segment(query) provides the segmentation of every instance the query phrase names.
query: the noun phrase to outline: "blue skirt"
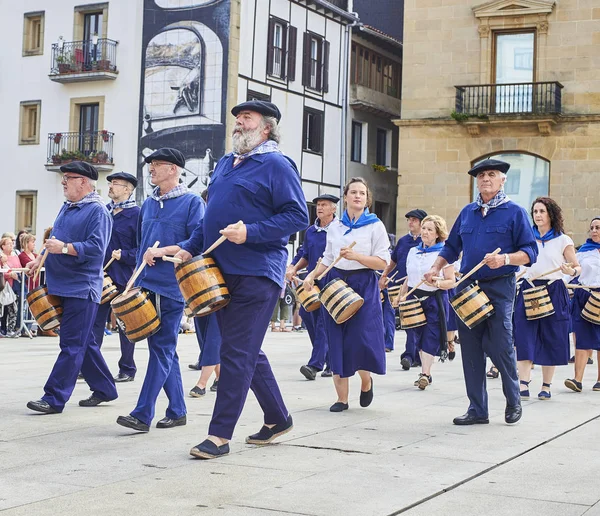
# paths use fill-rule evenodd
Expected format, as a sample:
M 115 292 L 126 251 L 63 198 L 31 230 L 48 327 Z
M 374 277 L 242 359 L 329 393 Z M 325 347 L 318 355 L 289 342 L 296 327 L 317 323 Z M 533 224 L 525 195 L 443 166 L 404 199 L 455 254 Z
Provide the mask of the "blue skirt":
M 325 327 L 329 343 L 330 365 L 333 373 L 342 377 L 351 377 L 359 370 L 369 371 L 376 374 L 386 374 L 386 361 L 382 307 L 380 300 L 380 293 L 377 276 L 372 270 L 346 271 L 334 268 L 328 273 L 325 283 L 338 278 L 342 279 L 359 295 L 364 299 L 364 304 L 350 319 L 338 325 L 328 312 L 324 315 Z
M 198 340 L 201 345 L 200 366 L 212 366 L 220 364 L 221 332 L 215 312 L 208 315 L 201 317 L 194 317 L 194 324 L 198 336 Z
M 425 292 L 416 290 L 408 299 L 414 299 L 421 298 L 421 305 L 426 316 L 427 324 L 418 327 L 406 329 L 407 338 L 407 342 L 415 346 L 418 350 L 435 356 L 440 354 L 441 347 L 447 350 L 446 341 L 447 337 L 446 330 L 447 313 L 449 312 L 448 292 L 444 291 L 439 292 L 441 306 L 435 294 L 422 299 L 422 294 Z
M 600 350 L 600 325 L 591 323 L 581 317 L 581 313 L 591 294 L 587 291 L 583 289 L 576 289 L 574 295 L 572 302 L 571 313 L 573 325 L 573 330 L 576 336 L 576 349 L 587 350 Z
M 523 291 L 531 287 L 527 281 L 523 281 L 515 302 L 513 333 L 517 354 L 517 360 L 532 361 L 536 364 L 546 366 L 556 366 L 568 364 L 569 354 L 570 305 L 568 292 L 563 281 L 557 280 L 551 283 L 542 280 L 538 280 L 533 283 L 537 286 L 546 285 L 555 313 L 544 318 L 533 320 L 526 319 Z
M 453 309 L 449 309 L 449 307 L 446 307 L 447 316 L 446 323 L 447 331 L 457 331 L 458 329 L 457 318 L 456 314 Z M 455 289 L 449 289 L 447 292 L 447 299 L 451 299 L 456 293 Z

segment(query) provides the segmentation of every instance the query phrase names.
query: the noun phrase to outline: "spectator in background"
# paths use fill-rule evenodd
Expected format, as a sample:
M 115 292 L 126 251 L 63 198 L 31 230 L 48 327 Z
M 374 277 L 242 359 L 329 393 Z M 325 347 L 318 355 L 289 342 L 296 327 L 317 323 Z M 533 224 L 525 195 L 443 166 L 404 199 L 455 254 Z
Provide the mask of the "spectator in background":
M 35 247 L 36 237 L 28 233 L 23 233 L 20 238 L 19 245 L 20 243 L 21 252 L 19 255 L 20 267 L 25 268 L 29 262 L 33 261 L 38 256 L 35 252 Z M 30 291 L 39 286 L 39 279 L 36 279 L 35 284 L 34 283 L 33 278 L 29 278 L 26 285 L 26 290 Z
M 14 290 L 17 285 L 20 293 L 19 273 L 11 271 L 10 269 L 21 267 L 19 258 L 13 254 L 14 246 L 13 240 L 9 235 L 0 239 L 0 247 L 2 267 L 9 270 L 3 274 L 6 281 L 6 285 L 0 297 L 2 305 L 1 328 L 2 333 L 9 337 L 14 338 L 20 336 L 16 333 L 17 327 L 17 317 L 18 295 Z

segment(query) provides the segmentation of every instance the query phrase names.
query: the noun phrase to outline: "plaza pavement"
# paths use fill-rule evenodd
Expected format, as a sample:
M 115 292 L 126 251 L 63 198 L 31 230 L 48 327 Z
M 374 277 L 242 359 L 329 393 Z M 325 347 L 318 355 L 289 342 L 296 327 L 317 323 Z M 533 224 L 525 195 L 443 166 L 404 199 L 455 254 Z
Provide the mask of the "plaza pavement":
M 596 364 L 587 368 L 582 394 L 573 393 L 564 388 L 561 382 L 572 374 L 572 365 L 558 368 L 550 401 L 525 401 L 523 420 L 513 428 L 504 424 L 504 401 L 499 380 L 490 380 L 490 425 L 455 427 L 450 421 L 467 410 L 460 357 L 451 363 L 434 363 L 433 385 L 423 392 L 413 386 L 418 370 L 401 371 L 398 350 L 388 355 L 388 375 L 374 377 L 375 400 L 369 409 L 359 408 L 359 378 L 351 380 L 350 410 L 336 415 L 327 410 L 336 399 L 331 379 L 305 380 L 297 370 L 308 358 L 310 346 L 307 334 L 268 333 L 264 347 L 271 361 L 296 427 L 269 447 L 244 445 L 245 436 L 259 430 L 262 423 L 260 408 L 250 393 L 227 457 L 209 461 L 194 460 L 187 452 L 205 437 L 215 397 L 211 392 L 203 399 L 187 398 L 188 426 L 171 429 L 152 429 L 148 434 L 137 434 L 115 424 L 116 416 L 128 414 L 135 405 L 147 362 L 147 343 L 138 343 L 136 355 L 139 371 L 135 382 L 119 385 L 119 400 L 93 408 L 80 408 L 76 402 L 90 395 L 86 383 L 79 382 L 63 415 L 39 415 L 26 409 L 26 401 L 39 398 L 59 348 L 57 338 L 0 339 L 0 516 L 91 515 L 219 515 L 230 516 L 309 515 L 489 515 L 600 516 L 600 392 L 591 391 L 597 372 Z M 194 334 L 181 336 L 178 346 L 186 395 L 199 375 L 186 367 L 197 359 L 198 349 Z M 103 350 L 110 367 L 115 372 L 119 355 L 117 335 L 106 338 Z M 540 370 L 533 371 L 532 394 L 536 395 L 541 384 Z M 154 423 L 163 416 L 167 399 L 161 394 Z M 404 332 L 396 332 L 396 347 L 403 348 Z

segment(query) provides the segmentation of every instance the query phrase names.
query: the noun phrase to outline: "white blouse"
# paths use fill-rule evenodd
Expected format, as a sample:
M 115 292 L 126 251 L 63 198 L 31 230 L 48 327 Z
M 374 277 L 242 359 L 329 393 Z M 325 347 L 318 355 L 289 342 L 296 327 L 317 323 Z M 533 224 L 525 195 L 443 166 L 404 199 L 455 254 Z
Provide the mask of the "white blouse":
M 548 241 L 543 246 L 541 241 L 537 241 L 538 253 L 537 261 L 530 267 L 526 268 L 527 272 L 524 276 L 525 279 L 529 279 L 534 278 L 545 272 L 556 268 L 565 263 L 564 252 L 569 245 L 574 246 L 573 240 L 567 235 L 563 234 Z M 558 271 L 540 278 L 544 280 L 558 280 L 563 279 L 563 273 Z
M 358 228 L 356 228 L 346 235 L 344 234 L 349 228 L 342 223 L 340 219 L 335 219 L 328 227 L 325 252 L 321 263 L 327 267 L 339 256 L 341 248 L 349 246 L 353 242 L 357 243 L 352 249 L 360 254 L 368 256 L 376 256 L 384 260 L 388 266 L 390 262 L 389 239 L 384 224 L 380 221 Z M 334 267 L 344 270 L 355 270 L 365 268 L 363 264 L 353 260 L 341 259 Z
M 600 287 L 600 250 L 590 250 L 592 251 L 578 252 L 576 255 L 581 266 L 582 270 L 579 280 L 580 284 L 591 287 Z
M 439 252 L 418 253 L 417 246 L 410 249 L 407 258 L 407 277 L 409 289 L 413 288 L 421 282 L 425 273 L 429 271 L 439 254 Z M 437 288 L 424 284 L 419 287 L 420 290 L 429 291 L 434 291 L 438 290 Z

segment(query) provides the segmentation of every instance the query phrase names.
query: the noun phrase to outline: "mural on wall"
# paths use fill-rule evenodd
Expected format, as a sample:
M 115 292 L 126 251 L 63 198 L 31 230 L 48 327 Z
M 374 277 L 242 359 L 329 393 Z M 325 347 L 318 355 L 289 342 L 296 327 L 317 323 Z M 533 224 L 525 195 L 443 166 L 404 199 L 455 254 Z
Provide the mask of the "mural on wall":
M 201 193 L 206 187 L 215 163 L 224 153 L 225 143 L 225 116 L 227 84 L 227 57 L 229 33 L 230 0 L 144 0 L 144 12 L 141 98 L 140 107 L 140 136 L 138 177 L 145 186 L 137 191 L 138 200 L 145 198 L 152 190 L 147 167 L 142 160 L 159 147 L 175 147 L 186 155 L 186 166 L 182 176 L 183 183 L 196 193 Z

